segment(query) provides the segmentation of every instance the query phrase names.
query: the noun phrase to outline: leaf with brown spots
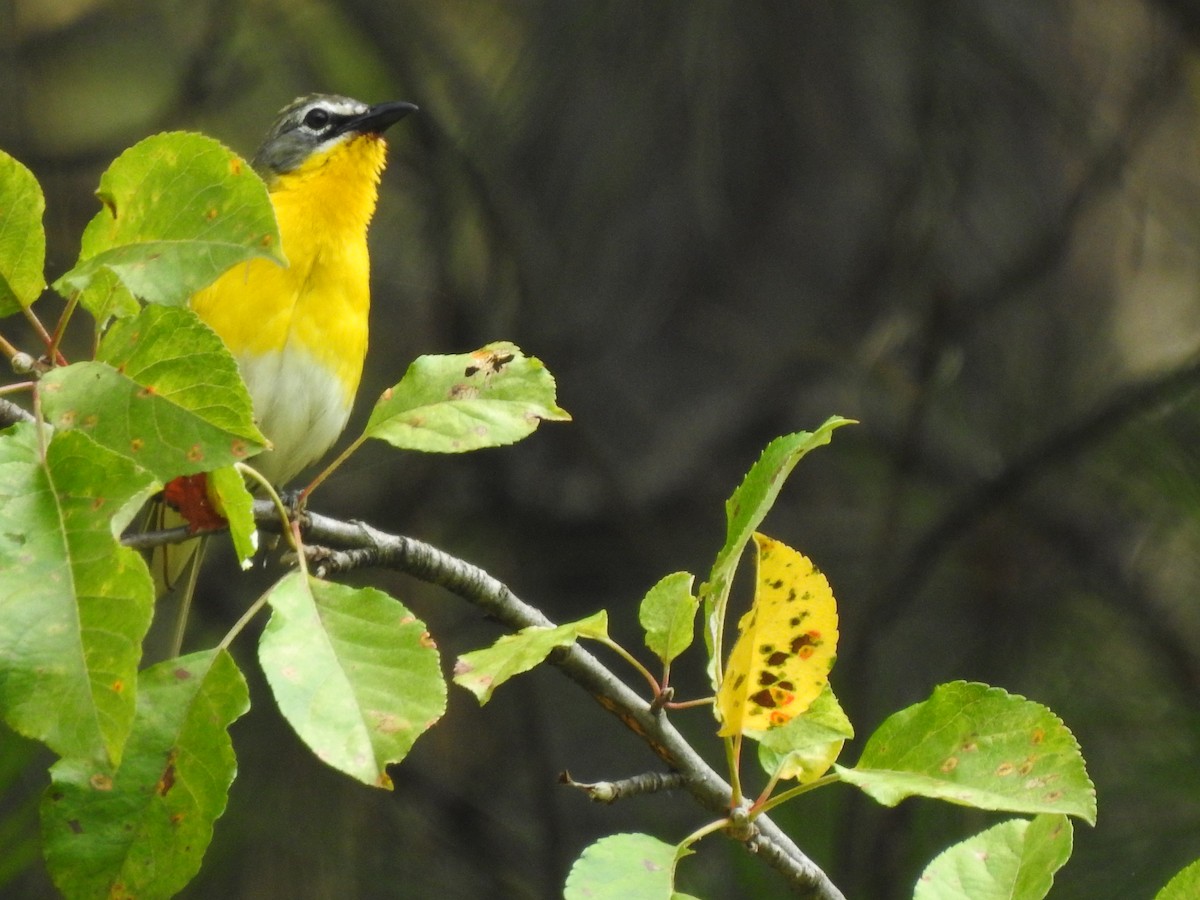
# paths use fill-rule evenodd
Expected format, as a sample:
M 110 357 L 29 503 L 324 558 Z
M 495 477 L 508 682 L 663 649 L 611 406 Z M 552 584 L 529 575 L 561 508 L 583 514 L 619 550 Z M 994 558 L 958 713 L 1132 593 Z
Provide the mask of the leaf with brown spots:
M 251 402 L 235 361 L 219 337 L 190 310 L 150 305 L 136 316 L 115 322 L 101 342 L 96 359 L 53 369 L 43 378 L 45 414 L 56 428 L 81 430 L 101 445 L 130 458 L 165 482 L 172 478 L 229 465 L 265 447 L 265 439 L 254 424 Z
M 777 541 L 755 532 L 757 555 L 756 589 L 753 605 L 739 623 L 739 636 L 730 655 L 716 699 L 716 709 L 722 724 L 718 734 L 724 736 L 779 727 L 806 710 L 824 689 L 836 655 L 838 624 L 836 604 L 827 580 L 804 555 Z
M 114 766 L 92 759 L 75 757 L 61 760 L 50 769 L 52 783 L 40 806 L 47 868 L 59 889 L 68 897 L 172 897 L 195 875 L 212 836 L 214 822 L 224 810 L 237 765 L 227 727 L 250 707 L 246 683 L 229 654 L 223 650 L 209 650 L 162 662 L 140 673 L 136 716 L 120 765 Z
M 908 796 L 932 797 L 975 808 L 1022 813 L 1060 813 L 1077 816 L 1094 825 L 1096 813 L 1095 788 L 1086 771 L 1078 743 L 1062 721 L 1043 705 L 986 685 L 959 681 L 938 686 L 929 699 L 892 715 L 871 736 L 855 768 L 836 767 L 842 780 L 855 784 L 883 805 L 893 806 Z
M 391 789 L 387 765 L 403 760 L 417 739 L 443 715 L 446 705 L 446 685 L 441 673 L 439 653 L 430 640 L 424 624 L 395 599 L 374 588 L 354 588 L 293 572 L 282 579 L 267 594 L 273 612 L 259 643 L 259 659 L 280 711 L 318 759 L 370 786 Z
M 104 757 L 118 762 L 135 714 L 137 669 L 142 642 L 152 619 L 153 588 L 144 563 L 137 553 L 119 544 L 118 536 L 157 485 L 147 472 L 76 431 L 54 432 L 42 454 L 35 427 L 22 423 L 0 434 L 0 612 L 0 716 L 18 733 L 42 741 L 61 756 Z
M 79 261 L 53 285 L 64 296 L 78 295 L 83 306 L 102 322 L 111 314 L 126 315 L 137 311 L 135 296 L 151 302 L 180 305 L 234 264 L 263 256 L 283 265 L 273 207 L 262 179 L 219 142 L 199 134 L 177 132 L 150 136 L 119 156 L 102 176 L 97 194 L 104 205 L 84 230 Z
M 681 898 L 685 896 L 674 890 L 674 876 L 678 861 L 693 852 L 685 847 L 668 844 L 650 835 L 633 833 L 604 836 L 586 848 L 572 866 L 564 888 L 564 900 L 594 900 L 598 898 Z
M 1067 816 L 1042 814 L 1031 820 L 1015 819 L 1002 822 L 950 847 L 937 856 L 926 868 L 918 880 L 913 896 L 915 900 L 949 900 L 953 898 L 969 897 L 973 900 L 1040 900 L 1050 892 L 1056 872 L 1066 863 L 1072 852 L 1073 829 Z
M 363 437 L 384 440 L 397 448 L 438 453 L 456 453 L 511 444 L 531 434 L 542 421 L 569 421 L 570 415 L 557 405 L 555 380 L 539 359 L 524 356 L 514 344 L 499 341 L 467 354 L 421 356 L 412 363 L 400 382 L 384 392 L 371 414 Z

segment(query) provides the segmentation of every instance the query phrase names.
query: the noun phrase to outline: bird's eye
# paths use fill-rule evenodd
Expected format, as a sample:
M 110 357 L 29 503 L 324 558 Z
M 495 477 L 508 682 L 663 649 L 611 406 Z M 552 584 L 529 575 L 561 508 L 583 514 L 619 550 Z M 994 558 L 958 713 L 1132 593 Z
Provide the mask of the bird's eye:
M 330 118 L 330 113 L 325 109 L 318 107 L 309 111 L 304 118 L 304 125 L 314 130 L 320 130 L 329 124 Z

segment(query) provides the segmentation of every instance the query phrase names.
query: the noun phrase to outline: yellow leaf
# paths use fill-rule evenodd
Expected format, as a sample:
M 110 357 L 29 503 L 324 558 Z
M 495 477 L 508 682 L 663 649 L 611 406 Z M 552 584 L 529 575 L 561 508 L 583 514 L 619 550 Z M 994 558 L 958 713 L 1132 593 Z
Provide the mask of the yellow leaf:
M 828 683 L 828 675 L 836 656 L 838 618 L 835 601 L 827 580 L 803 554 L 777 541 L 755 532 L 757 555 L 756 589 L 753 605 L 739 623 L 739 636 L 730 655 L 715 703 L 722 724 L 718 735 L 729 736 L 748 731 L 763 731 L 784 724 L 809 708 Z

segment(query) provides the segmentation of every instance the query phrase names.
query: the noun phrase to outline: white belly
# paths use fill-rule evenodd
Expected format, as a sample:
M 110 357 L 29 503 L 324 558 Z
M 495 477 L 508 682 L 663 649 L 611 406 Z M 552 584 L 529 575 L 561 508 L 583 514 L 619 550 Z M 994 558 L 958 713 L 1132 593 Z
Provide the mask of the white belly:
M 264 356 L 239 354 L 238 363 L 253 401 L 256 421 L 263 434 L 271 441 L 273 448 L 247 461 L 275 485 L 281 486 L 326 453 L 344 429 L 350 413 L 351 401 L 342 385 L 334 375 L 318 364 L 312 354 L 292 344 L 281 353 Z

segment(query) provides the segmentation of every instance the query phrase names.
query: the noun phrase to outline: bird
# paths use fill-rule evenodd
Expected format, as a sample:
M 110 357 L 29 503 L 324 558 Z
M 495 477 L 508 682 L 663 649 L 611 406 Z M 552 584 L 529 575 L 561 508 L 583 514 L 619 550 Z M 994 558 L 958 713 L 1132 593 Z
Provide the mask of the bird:
M 272 485 L 283 486 L 328 451 L 345 428 L 361 378 L 367 347 L 370 297 L 367 231 L 377 205 L 379 180 L 386 164 L 385 130 L 418 108 L 404 100 L 370 104 L 336 94 L 311 94 L 296 99 L 281 109 L 250 164 L 265 183 L 277 220 L 286 268 L 263 258 L 237 264 L 190 298 L 190 308 L 222 338 L 235 358 L 252 401 L 257 424 L 272 446 L 250 462 Z
M 220 337 L 235 358 L 252 402 L 256 423 L 271 447 L 252 459 L 252 466 L 272 484 L 281 488 L 325 454 L 345 429 L 360 382 L 367 349 L 370 296 L 367 232 L 377 204 L 379 182 L 386 163 L 385 130 L 419 108 L 410 102 L 392 101 L 371 105 L 345 96 L 321 93 L 299 97 L 280 110 L 250 164 L 265 183 L 276 217 L 286 266 L 260 258 L 237 264 L 189 298 L 189 307 Z M 202 475 L 180 477 L 167 485 L 156 517 L 161 527 L 187 521 L 191 530 L 201 531 L 221 521 Z M 152 553 L 151 566 L 159 596 L 183 582 L 185 588 L 174 648 L 177 654 L 204 542 L 194 540 Z

